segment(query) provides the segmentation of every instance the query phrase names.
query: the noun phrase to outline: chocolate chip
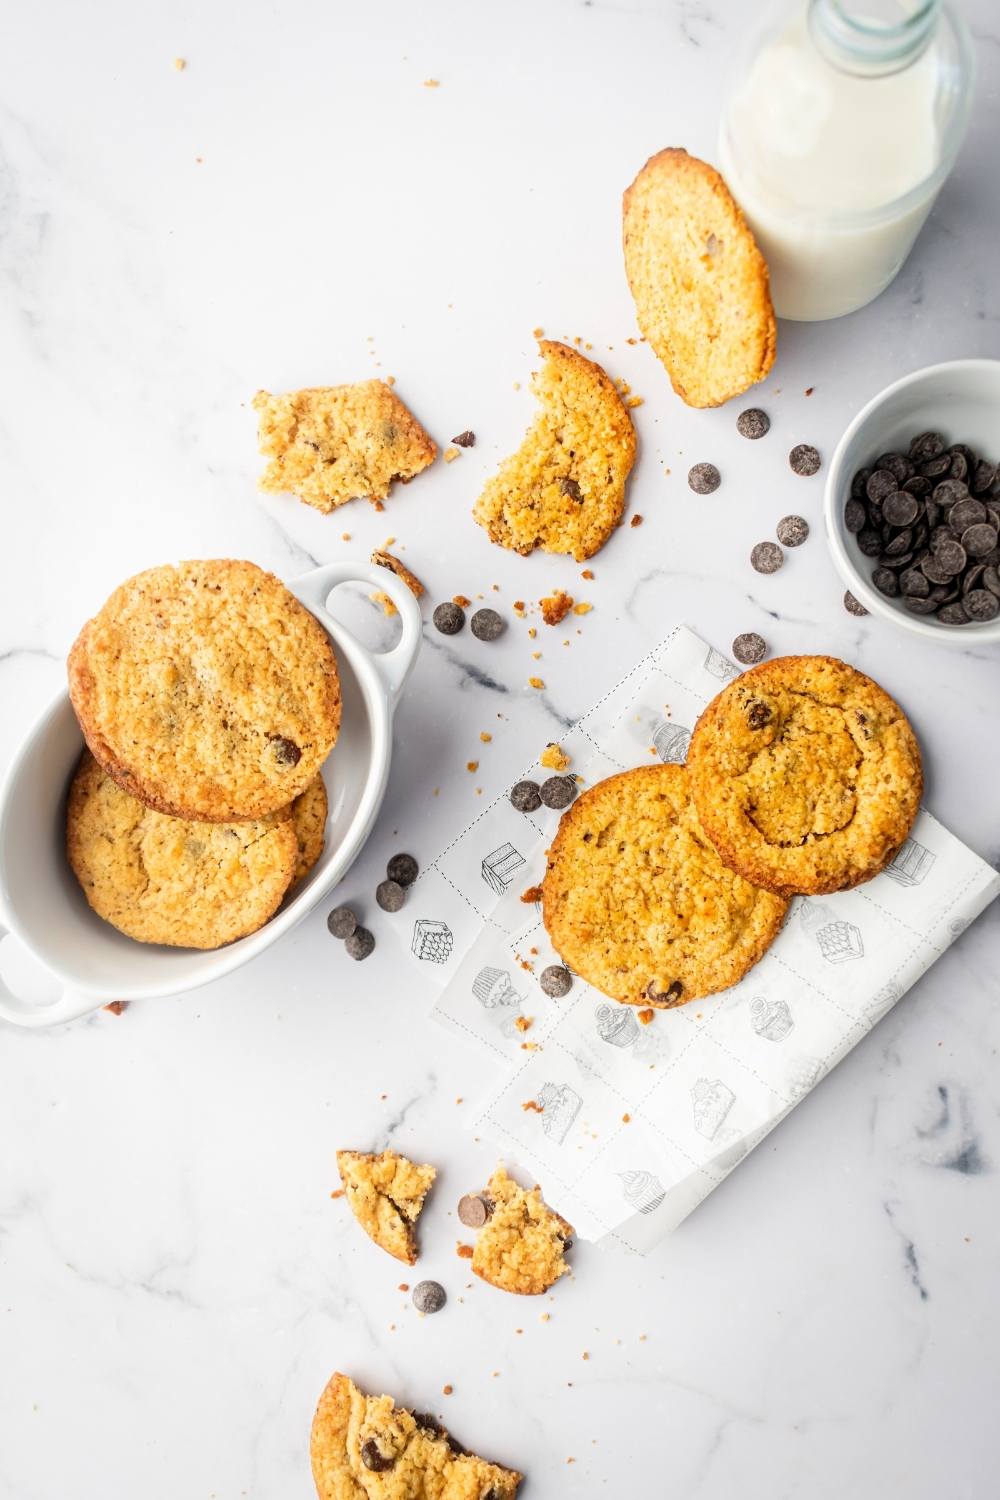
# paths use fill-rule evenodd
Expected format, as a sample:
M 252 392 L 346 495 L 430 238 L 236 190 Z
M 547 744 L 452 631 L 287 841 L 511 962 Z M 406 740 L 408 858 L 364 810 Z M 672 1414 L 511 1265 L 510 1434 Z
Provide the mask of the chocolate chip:
M 964 454 L 960 452 L 956 452 L 952 454 L 949 470 L 949 477 L 953 479 L 964 481 L 968 475 L 969 467 L 968 462 Z
M 983 580 L 986 571 L 985 564 L 979 564 L 968 567 L 962 579 L 962 594 L 968 594 L 971 590 L 985 586 Z
M 938 602 L 931 597 L 923 598 L 915 596 L 906 596 L 903 600 L 904 606 L 913 613 L 920 615 L 932 615 L 938 610 Z
M 462 1224 L 471 1228 L 480 1228 L 486 1223 L 489 1216 L 486 1206 L 482 1199 L 476 1195 L 465 1195 L 460 1199 L 457 1210 L 458 1217 Z
M 577 481 L 570 477 L 561 477 L 558 482 L 561 493 L 576 502 L 582 502 L 584 497 Z
M 646 994 L 650 1001 L 661 1006 L 672 1007 L 680 1002 L 683 994 L 683 983 L 679 980 L 674 980 L 664 992 L 656 991 L 656 981 L 651 981 L 646 989 Z
M 847 502 L 845 508 L 845 521 L 846 529 L 852 533 L 859 533 L 865 525 L 867 519 L 866 508 L 860 500 L 851 498 Z
M 970 619 L 984 622 L 995 618 L 1000 609 L 1000 600 L 991 590 L 984 588 L 973 588 L 964 598 L 963 602 L 964 608 Z
M 911 564 L 915 555 L 911 550 L 897 556 L 884 552 L 878 559 L 880 567 L 890 568 L 897 572 Z
M 940 478 L 949 472 L 951 460 L 950 455 L 943 454 L 920 464 L 918 471 L 921 475 L 931 478 Z
M 472 448 L 475 443 L 475 434 L 470 430 L 465 430 L 451 440 L 453 444 L 461 448 Z
M 705 495 L 714 492 L 719 486 L 721 482 L 721 476 L 717 468 L 709 463 L 698 463 L 691 468 L 688 474 L 688 485 L 696 493 Z
M 449 601 L 440 604 L 434 609 L 432 618 L 435 628 L 440 632 L 447 635 L 453 635 L 461 631 L 465 622 L 465 611 L 459 606 Z
M 769 417 L 762 409 L 751 408 L 745 410 L 739 414 L 736 424 L 738 432 L 747 439 L 756 440 L 766 435 L 770 427 Z
M 894 526 L 907 527 L 917 518 L 921 508 L 919 501 L 912 493 L 900 490 L 888 495 L 883 502 L 883 514 L 885 521 Z
M 510 791 L 509 800 L 515 809 L 526 814 L 536 811 L 541 805 L 540 789 L 537 783 L 529 780 L 524 780 L 517 783 Z
M 850 493 L 852 498 L 857 499 L 863 499 L 866 494 L 866 489 L 867 483 L 874 471 L 869 468 L 862 468 L 856 472 L 852 479 Z
M 878 555 L 882 549 L 882 537 L 877 531 L 866 528 L 859 533 L 857 539 L 859 548 L 865 556 L 873 557 Z
M 968 483 L 971 492 L 975 495 L 985 493 L 995 480 L 997 471 L 995 465 L 985 460 L 979 460 Z
M 357 922 L 353 913 L 349 908 L 341 906 L 335 909 L 329 913 L 327 920 L 328 930 L 334 937 L 343 940 L 349 938 L 356 930 Z
M 901 593 L 906 596 L 926 598 L 930 592 L 931 586 L 925 574 L 918 568 L 910 568 L 901 573 L 898 580 Z
M 346 939 L 345 950 L 351 958 L 360 961 L 365 960 L 375 949 L 375 940 L 373 934 L 363 927 L 357 926 L 351 935 Z
M 552 965 L 542 971 L 539 981 L 543 993 L 552 998 L 560 998 L 566 995 L 571 988 L 573 980 L 569 970 L 561 965 Z
M 808 477 L 814 475 L 819 469 L 821 465 L 821 459 L 818 450 L 809 445 L 798 445 L 791 450 L 789 457 L 789 463 L 793 471 L 800 476 Z
M 434 1313 L 438 1311 L 445 1305 L 447 1298 L 444 1288 L 434 1280 L 423 1280 L 414 1287 L 412 1294 L 412 1301 L 417 1310 L 424 1313 Z
M 923 476 L 914 475 L 905 481 L 901 488 L 905 492 L 913 494 L 919 497 L 925 497 L 931 494 L 933 486 L 930 480 Z
M 553 776 L 544 781 L 539 790 L 539 795 L 542 803 L 549 808 L 555 810 L 560 810 L 569 806 L 577 795 L 577 784 L 574 778 L 569 776 Z
M 405 900 L 405 893 L 403 887 L 394 880 L 387 879 L 377 885 L 375 894 L 377 903 L 382 910 L 391 913 L 399 911 L 403 907 Z
M 395 1455 L 386 1456 L 382 1454 L 374 1438 L 369 1438 L 361 1446 L 360 1452 L 362 1461 L 367 1469 L 376 1473 L 386 1472 L 394 1466 L 395 1460 Z
M 920 568 L 931 583 L 935 585 L 950 585 L 954 577 L 953 573 L 941 567 L 937 562 L 935 556 L 932 554 L 920 562 Z
M 809 535 L 809 526 L 805 519 L 796 515 L 789 515 L 780 520 L 776 528 L 776 534 L 779 542 L 788 547 L 796 547 L 802 545 Z
M 955 602 L 946 605 L 939 609 L 937 617 L 944 625 L 955 625 L 966 623 L 969 617 L 962 602 Z
M 960 542 L 947 538 L 941 540 L 934 548 L 934 559 L 939 569 L 954 576 L 961 572 L 967 562 L 967 555 L 964 548 Z
M 756 633 L 750 632 L 739 635 L 735 638 L 732 645 L 732 652 L 738 662 L 747 665 L 756 664 L 763 660 L 767 653 L 767 646 L 763 637 Z
M 280 765 L 295 766 L 301 758 L 302 752 L 296 743 L 282 736 L 273 736 L 271 742 L 276 760 Z
M 887 568 L 877 568 L 872 573 L 872 581 L 875 587 L 883 594 L 888 597 L 896 597 L 899 592 L 899 584 L 895 573 Z
M 412 1416 L 417 1428 L 435 1437 L 445 1437 L 445 1429 L 429 1414 L 420 1413 L 413 1411 Z M 454 1451 L 456 1446 L 449 1442 Z
M 869 500 L 880 503 L 890 494 L 895 493 L 898 487 L 895 476 L 886 470 L 876 470 L 870 474 L 866 487 L 866 495 Z
M 504 622 L 502 618 L 495 610 L 488 608 L 481 608 L 473 616 L 471 622 L 471 629 L 474 636 L 478 639 L 484 641 L 492 641 L 499 637 L 504 629 Z
M 750 557 L 751 564 L 756 571 L 763 574 L 771 574 L 777 571 L 782 565 L 784 557 L 781 547 L 772 542 L 763 542 L 756 545 L 752 550 Z
M 868 615 L 869 611 L 856 598 L 849 590 L 845 592 L 843 601 L 845 609 L 851 614 L 859 617 Z
M 900 557 L 912 549 L 912 532 L 909 528 L 905 528 L 892 539 L 885 547 L 885 552 L 891 557 Z
M 984 556 L 993 550 L 997 543 L 997 532 L 989 525 L 985 523 L 971 525 L 962 534 L 961 545 L 970 556 L 978 558 Z
M 987 566 L 984 571 L 983 582 L 986 588 L 1000 598 L 1000 570 L 995 566 Z
M 419 874 L 419 868 L 416 860 L 412 855 L 405 853 L 400 853 L 391 857 L 386 866 L 386 874 L 388 879 L 405 888 L 413 884 Z
M 945 508 L 969 496 L 968 487 L 961 481 L 948 478 L 936 485 L 932 493 L 932 497 L 937 504 Z
M 916 462 L 937 458 L 944 450 L 945 445 L 943 436 L 937 432 L 929 431 L 916 436 L 909 445 L 909 457 Z
M 885 470 L 892 473 L 898 484 L 902 485 L 915 471 L 914 464 L 901 453 L 891 452 L 882 455 L 875 460 L 875 470 Z
M 951 528 L 960 534 L 973 525 L 985 523 L 988 515 L 987 508 L 980 500 L 968 496 L 955 502 L 947 512 L 946 521 Z
M 770 723 L 773 716 L 773 711 L 769 705 L 759 700 L 751 700 L 747 707 L 747 720 L 749 728 L 753 731 L 758 731 L 763 729 Z

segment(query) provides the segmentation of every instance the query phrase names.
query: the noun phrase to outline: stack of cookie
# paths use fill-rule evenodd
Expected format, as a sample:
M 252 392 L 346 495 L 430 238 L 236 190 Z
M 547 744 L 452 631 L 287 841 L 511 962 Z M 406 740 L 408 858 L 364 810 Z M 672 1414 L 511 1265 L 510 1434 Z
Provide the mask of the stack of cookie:
M 342 702 L 335 658 L 325 631 L 278 579 L 249 562 L 217 559 L 155 568 L 126 581 L 83 628 L 68 657 L 70 695 L 87 744 L 71 785 L 67 813 L 67 857 L 94 911 L 137 941 L 205 949 L 216 948 L 255 931 L 272 916 L 286 895 L 309 871 L 322 853 L 328 803 L 320 771 L 338 736 Z
M 669 1008 L 731 987 L 762 957 L 779 931 L 792 896 L 830 894 L 867 882 L 888 866 L 908 835 L 919 808 L 923 782 L 920 751 L 913 731 L 898 705 L 873 681 L 832 657 L 778 658 L 746 672 L 723 690 L 704 711 L 692 735 L 686 766 L 667 764 L 639 768 L 609 778 L 583 793 L 564 816 L 550 852 L 542 893 L 545 925 L 556 950 L 568 965 L 602 992 L 627 1004 Z

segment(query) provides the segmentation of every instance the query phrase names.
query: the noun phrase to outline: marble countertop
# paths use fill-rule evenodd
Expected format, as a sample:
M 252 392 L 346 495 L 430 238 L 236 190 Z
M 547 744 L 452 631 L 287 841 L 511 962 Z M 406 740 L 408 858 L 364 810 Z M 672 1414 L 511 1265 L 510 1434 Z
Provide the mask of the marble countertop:
M 991 864 L 999 860 L 997 649 L 931 646 L 847 613 L 820 527 L 822 481 L 792 475 L 787 450 L 808 441 L 828 459 L 847 421 L 879 388 L 911 369 L 952 356 L 1000 356 L 996 147 L 1000 118 L 1000 37 L 991 0 L 961 0 L 976 37 L 981 79 L 973 123 L 958 164 L 898 281 L 870 308 L 828 325 L 781 325 L 775 370 L 753 397 L 772 418 L 770 437 L 750 445 L 735 433 L 736 410 L 688 411 L 637 331 L 620 257 L 619 196 L 649 153 L 671 143 L 712 158 L 720 92 L 742 37 L 738 0 L 514 0 L 494 8 L 446 0 L 135 7 L 107 0 L 83 8 L 39 0 L 9 12 L 0 70 L 0 444 L 4 540 L 0 555 L 0 758 L 63 680 L 65 654 L 79 626 L 125 576 L 175 557 L 244 555 L 286 577 L 395 539 L 434 603 L 462 591 L 504 609 L 561 585 L 595 607 L 571 629 L 532 643 L 517 619 L 496 644 L 428 634 L 397 718 L 389 792 L 371 839 L 341 888 L 379 944 L 360 967 L 326 933 L 326 905 L 254 963 L 210 988 L 37 1033 L 0 1027 L 0 1498 L 279 1499 L 311 1495 L 306 1439 L 316 1398 L 333 1369 L 444 1418 L 465 1445 L 525 1470 L 524 1499 L 667 1493 L 690 1500 L 993 1495 L 1000 1297 L 995 1236 L 1000 1130 L 995 977 L 1000 908 L 991 908 L 792 1115 L 653 1254 L 639 1260 L 580 1244 L 551 1301 L 518 1302 L 474 1280 L 455 1254 L 457 1198 L 484 1183 L 496 1154 L 460 1129 L 460 1105 L 490 1084 L 489 1063 L 426 1018 L 434 992 L 372 897 L 388 854 L 405 848 L 425 862 L 678 620 L 726 651 L 738 631 L 760 630 L 773 652 L 836 653 L 876 677 L 906 706 L 926 751 L 928 809 Z M 528 424 L 535 329 L 581 341 L 643 398 L 627 525 L 593 561 L 591 584 L 570 559 L 501 553 L 469 519 L 477 489 Z M 381 514 L 359 501 L 326 518 L 291 499 L 258 497 L 253 394 L 385 375 L 441 444 L 472 427 L 477 446 L 393 493 Z M 336 1148 L 390 1146 L 439 1167 L 415 1272 L 369 1244 L 333 1190 Z M 751 572 L 747 553 L 789 511 L 808 518 L 813 536 L 770 578 Z M 435 1276 L 451 1294 L 443 1313 L 420 1320 L 397 1284 Z M 0 969 L 27 997 L 46 1000 L 50 985 L 5 941 Z M 388 642 L 391 625 L 359 594 L 343 607 L 371 643 Z M 692 496 L 684 475 L 699 460 L 718 464 L 724 484 L 710 500 Z

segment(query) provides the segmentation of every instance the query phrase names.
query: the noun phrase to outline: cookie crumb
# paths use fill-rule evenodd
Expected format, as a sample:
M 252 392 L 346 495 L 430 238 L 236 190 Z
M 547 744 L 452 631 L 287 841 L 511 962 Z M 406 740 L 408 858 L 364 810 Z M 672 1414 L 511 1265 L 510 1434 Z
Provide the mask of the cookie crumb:
M 456 1253 L 461 1258 L 472 1258 L 474 1252 L 473 1247 L 462 1242 L 458 1242 Z
M 622 1115 L 622 1123 L 630 1123 L 630 1114 L 627 1112 Z
M 527 889 L 520 898 L 521 902 L 525 904 L 534 904 L 542 899 L 542 885 L 536 885 Z
M 625 402 L 626 407 L 631 408 L 642 406 L 644 398 L 637 396 L 630 396 Z
M 533 1023 L 534 1018 L 530 1016 L 526 1017 L 522 1015 L 518 1015 L 515 1019 L 515 1026 L 518 1031 L 522 1033 L 526 1032 L 530 1028 Z
M 443 1394 L 448 1395 L 452 1394 L 453 1388 L 451 1384 L 446 1384 L 443 1388 Z
M 532 1111 L 540 1114 L 544 1112 L 544 1108 L 535 1101 L 533 1100 L 522 1103 L 521 1107 L 524 1112 Z
M 391 387 L 395 385 L 395 377 L 392 375 L 388 375 L 385 379 L 386 384 Z
M 372 601 L 381 605 L 383 613 L 387 618 L 396 615 L 398 612 L 396 605 L 389 595 L 381 591 L 379 591 L 369 596 Z
M 398 559 L 384 549 L 374 549 L 371 555 L 371 563 L 391 571 L 405 583 L 414 597 L 419 598 L 425 593 L 424 587 L 412 572 Z M 395 541 L 395 537 L 387 539 L 386 547 Z
M 480 733 L 480 737 L 481 742 L 488 743 L 492 741 L 492 735 L 489 733 L 484 731 Z
M 402 1283 L 398 1287 L 398 1291 L 406 1293 L 409 1289 L 409 1283 Z
M 643 517 L 641 514 L 637 514 L 632 517 L 630 524 L 633 529 L 641 525 L 643 521 Z
M 439 81 L 432 78 L 431 79 L 425 80 L 423 86 L 427 88 L 436 88 L 440 86 Z
M 463 609 L 470 607 L 472 601 L 464 595 L 459 594 L 453 598 L 452 602 Z
M 539 601 L 544 623 L 554 626 L 560 622 L 574 606 L 574 598 L 561 589 L 557 589 L 552 596 L 543 597 Z
M 444 450 L 443 458 L 448 465 L 460 455 L 460 449 L 455 446 L 450 446 Z
M 529 638 L 532 639 L 536 638 L 537 632 L 536 628 L 532 627 L 528 629 Z
M 346 532 L 342 534 L 342 540 L 346 541 L 350 541 L 350 534 Z
M 594 578 L 594 573 L 589 569 L 582 570 L 581 577 L 585 580 L 592 581 Z
M 580 602 L 574 606 L 573 613 L 576 615 L 581 616 L 591 611 L 593 607 L 590 603 L 584 602 Z
M 543 337 L 544 331 L 542 327 L 535 327 L 532 332 L 532 337 L 537 339 Z
M 474 772 L 478 769 L 479 761 L 468 761 L 467 764 L 467 769 L 470 773 Z
M 545 685 L 542 679 L 535 677 L 529 677 L 529 684 L 532 688 L 541 690 L 544 689 Z
M 554 742 L 549 742 L 539 759 L 540 766 L 560 772 L 565 770 L 570 763 L 570 757 L 564 753 L 559 745 Z
M 177 57 L 174 61 L 173 65 L 176 71 L 183 71 L 187 65 L 183 58 Z
M 644 1025 L 649 1025 L 652 1021 L 654 1017 L 654 1010 L 650 1006 L 639 1010 L 637 1013 L 639 1021 Z
M 115 1000 L 105 1005 L 103 1009 L 117 1016 L 120 1016 L 129 1003 L 128 1001 Z
M 338 1199 L 346 1195 L 346 1190 L 342 1188 L 331 1192 L 330 1199 Z

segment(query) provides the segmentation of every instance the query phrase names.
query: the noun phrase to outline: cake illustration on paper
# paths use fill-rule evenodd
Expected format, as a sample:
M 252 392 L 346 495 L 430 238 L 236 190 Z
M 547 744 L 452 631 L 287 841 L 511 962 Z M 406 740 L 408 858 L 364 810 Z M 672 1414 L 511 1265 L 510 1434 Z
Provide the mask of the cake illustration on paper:
M 537 1102 L 542 1108 L 542 1127 L 547 1136 L 558 1144 L 562 1144 L 583 1103 L 582 1099 L 570 1086 L 546 1082 L 538 1094 Z
M 411 949 L 419 960 L 446 964 L 451 954 L 453 945 L 453 935 L 445 922 L 432 919 L 418 919 L 415 923 Z
M 512 987 L 510 972 L 491 967 L 484 967 L 477 976 L 472 987 L 474 995 L 485 1008 L 490 1009 L 502 1006 L 516 1006 L 521 1004 L 523 999 Z
M 664 1201 L 666 1194 L 658 1178 L 646 1170 L 633 1170 L 616 1173 L 622 1182 L 624 1196 L 633 1209 L 644 1214 L 651 1213 Z
M 493 851 L 483 860 L 481 870 L 483 879 L 497 895 L 504 895 L 515 872 L 526 863 L 525 859 L 508 841 Z
M 936 857 L 931 851 L 909 836 L 904 842 L 893 860 L 887 867 L 884 873 L 902 886 L 910 887 L 920 884 L 926 877 Z
M 595 1018 L 598 1032 L 604 1042 L 622 1048 L 630 1046 L 639 1036 L 640 1027 L 633 1009 L 621 1005 L 602 1003 L 595 1009 Z
M 783 1000 L 769 1001 L 759 996 L 750 1002 L 751 1025 L 756 1033 L 772 1041 L 779 1042 L 785 1039 L 795 1026 L 789 1007 Z
M 803 929 L 815 937 L 824 958 L 833 963 L 839 963 L 864 957 L 864 949 L 861 932 L 855 925 L 836 918 L 832 909 L 825 903 L 806 899 L 803 903 L 800 913 Z
M 714 1080 L 699 1078 L 691 1089 L 695 1131 L 708 1140 L 712 1141 L 737 1098 L 730 1088 L 718 1079 Z

